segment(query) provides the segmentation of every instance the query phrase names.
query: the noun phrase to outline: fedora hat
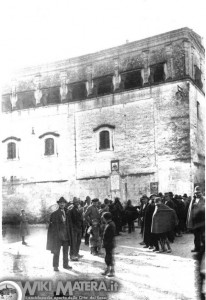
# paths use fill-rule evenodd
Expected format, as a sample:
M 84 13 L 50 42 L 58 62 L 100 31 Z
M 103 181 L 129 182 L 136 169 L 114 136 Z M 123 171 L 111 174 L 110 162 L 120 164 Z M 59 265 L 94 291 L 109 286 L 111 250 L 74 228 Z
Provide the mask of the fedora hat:
M 62 202 L 67 203 L 67 202 L 64 197 L 60 197 L 60 198 L 57 202 L 57 203 L 61 203 Z

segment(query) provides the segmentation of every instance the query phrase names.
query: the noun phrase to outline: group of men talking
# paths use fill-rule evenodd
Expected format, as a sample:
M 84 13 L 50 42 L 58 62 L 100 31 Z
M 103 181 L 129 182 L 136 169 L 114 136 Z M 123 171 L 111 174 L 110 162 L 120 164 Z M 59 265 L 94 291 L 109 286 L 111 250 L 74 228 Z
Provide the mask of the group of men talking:
M 69 254 L 71 261 L 78 261 L 82 257 L 79 253 L 83 231 L 83 217 L 87 224 L 86 229 L 90 226 L 95 222 L 99 223 L 104 222 L 104 230 L 102 240 L 102 245 L 105 249 L 106 255 L 105 257 L 106 269 L 102 275 L 114 276 L 113 250 L 115 245 L 114 239 L 116 230 L 114 222 L 112 220 L 112 216 L 110 212 L 106 211 L 101 215 L 97 207 L 98 199 L 95 198 L 90 202 L 87 196 L 85 207 L 81 207 L 79 198 L 73 197 L 73 203 L 69 205 L 63 196 L 62 197 L 57 201 L 59 208 L 51 214 L 49 224 L 47 238 L 47 244 L 46 248 L 53 253 L 53 267 L 55 272 L 59 271 L 59 259 L 61 246 L 63 249 L 63 268 L 69 270 L 73 268 L 69 264 Z

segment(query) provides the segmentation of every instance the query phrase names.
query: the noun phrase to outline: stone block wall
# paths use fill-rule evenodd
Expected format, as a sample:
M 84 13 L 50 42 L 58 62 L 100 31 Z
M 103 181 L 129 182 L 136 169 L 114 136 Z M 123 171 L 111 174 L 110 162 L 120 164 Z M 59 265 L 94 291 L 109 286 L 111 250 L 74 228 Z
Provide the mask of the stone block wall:
M 204 87 L 198 87 L 195 76 L 195 64 L 199 69 L 204 80 L 203 62 L 204 58 L 204 50 L 198 35 L 187 28 L 179 30 L 84 56 L 43 66 L 30 68 L 19 73 L 16 80 L 4 87 L 2 123 L 5 129 L 1 132 L 3 175 L 3 215 L 8 219 L 18 214 L 23 206 L 28 213 L 32 222 L 43 222 L 58 198 L 63 196 L 70 202 L 74 195 L 83 199 L 88 195 L 100 198 L 120 196 L 122 200 L 130 199 L 137 204 L 142 194 L 150 194 L 150 183 L 157 182 L 162 193 L 170 191 L 176 194 L 193 193 L 194 183 L 204 184 L 204 142 L 205 116 Z M 121 73 L 141 69 L 142 85 L 127 91 L 121 86 Z M 105 96 L 93 95 L 93 83 L 101 77 L 110 75 L 113 79 L 113 90 Z M 68 96 L 70 83 L 84 82 L 87 88 L 87 96 L 82 100 L 70 101 Z M 104 151 L 98 149 L 99 132 L 97 129 L 105 125 L 110 126 L 112 139 L 111 148 Z M 111 192 L 111 160 L 119 160 L 120 190 Z M 50 156 L 44 155 L 44 136 L 47 132 L 54 134 L 55 146 L 55 154 Z M 159 63 L 164 64 L 164 79 L 157 83 L 152 82 L 151 75 L 152 66 Z M 7 160 L 7 142 L 9 137 L 15 137 L 18 155 L 16 159 Z M 46 103 L 47 93 L 51 95 L 52 103 Z

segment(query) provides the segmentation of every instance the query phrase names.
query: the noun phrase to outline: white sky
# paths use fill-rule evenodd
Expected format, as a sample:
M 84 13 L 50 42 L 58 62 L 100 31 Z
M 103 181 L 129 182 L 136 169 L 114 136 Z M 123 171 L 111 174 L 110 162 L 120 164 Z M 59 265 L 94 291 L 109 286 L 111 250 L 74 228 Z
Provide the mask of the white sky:
M 0 6 L 0 30 L 2 31 L 0 40 L 1 62 L 0 74 L 3 79 L 14 69 L 37 64 L 45 63 L 77 56 L 98 51 L 123 44 L 128 40 L 130 42 L 183 27 L 189 27 L 198 33 L 199 35 L 204 36 L 205 24 L 205 16 L 206 10 L 204 4 L 205 0 L 174 0 L 170 1 L 164 0 L 2 0 Z

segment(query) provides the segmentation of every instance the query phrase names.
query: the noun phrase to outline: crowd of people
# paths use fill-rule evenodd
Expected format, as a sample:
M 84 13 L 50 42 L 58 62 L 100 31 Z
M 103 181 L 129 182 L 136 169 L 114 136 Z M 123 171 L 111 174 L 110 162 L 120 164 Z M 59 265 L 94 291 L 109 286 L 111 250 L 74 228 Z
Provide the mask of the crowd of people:
M 193 199 L 185 194 L 183 196 L 179 195 L 175 195 L 171 192 L 163 194 L 154 195 L 142 195 L 139 205 L 133 205 L 131 199 L 123 204 L 117 196 L 113 201 L 106 198 L 102 203 L 97 198 L 91 199 L 88 195 L 85 201 L 81 201 L 78 197 L 74 197 L 72 203 L 68 203 L 62 196 L 57 202 L 60 208 L 52 213 L 48 230 L 47 249 L 53 253 L 53 266 L 55 271 L 58 271 L 59 263 L 59 257 L 61 246 L 63 247 L 63 267 L 70 270 L 68 255 L 71 261 L 78 261 L 81 257 L 79 252 L 82 239 L 84 237 L 84 243 L 90 247 L 91 254 L 96 255 L 101 254 L 101 248 L 104 247 L 106 254 L 105 258 L 106 268 L 104 275 L 114 276 L 113 250 L 115 246 L 115 237 L 127 230 L 130 235 L 135 229 L 135 227 L 139 227 L 143 239 L 140 244 L 145 248 L 150 249 L 155 252 L 164 252 L 169 253 L 172 251 L 171 246 L 176 237 L 180 237 L 185 233 L 193 231 L 194 235 L 194 241 L 195 247 L 191 251 L 198 252 L 204 250 L 204 212 L 205 206 L 204 198 L 199 188 L 196 186 Z

